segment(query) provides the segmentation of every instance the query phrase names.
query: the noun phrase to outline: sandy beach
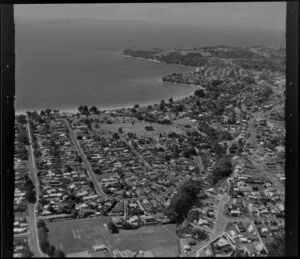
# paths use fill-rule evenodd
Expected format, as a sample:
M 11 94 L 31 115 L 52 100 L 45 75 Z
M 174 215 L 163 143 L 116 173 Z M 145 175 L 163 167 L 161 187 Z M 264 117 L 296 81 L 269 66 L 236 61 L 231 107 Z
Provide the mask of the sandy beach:
M 133 107 L 135 105 L 133 104 L 131 105 L 118 106 L 110 107 L 96 107 L 101 111 L 112 111 L 122 109 L 129 109 Z M 77 107 L 81 106 L 79 105 L 76 107 L 65 107 L 67 108 L 59 107 L 48 107 L 51 109 L 58 109 L 63 113 L 67 113 L 74 114 L 78 113 Z M 176 102 L 184 99 L 194 95 L 194 91 L 196 91 L 194 89 L 191 93 L 181 96 L 174 98 L 170 96 L 169 98 L 173 98 L 174 102 Z M 26 114 L 26 111 L 31 111 L 31 112 L 35 110 L 38 112 L 39 112 L 42 110 L 47 109 L 45 108 L 41 109 L 31 109 L 21 110 L 15 111 L 15 115 Z M 159 104 L 160 102 L 160 100 L 158 100 L 153 102 L 139 103 L 140 107 L 144 107 L 150 105 Z M 194 86 L 198 88 L 201 88 L 201 86 L 195 85 L 191 85 L 189 86 Z M 161 80 L 161 83 L 170 83 L 168 82 L 162 82 Z M 168 101 L 168 99 L 165 99 L 165 101 Z

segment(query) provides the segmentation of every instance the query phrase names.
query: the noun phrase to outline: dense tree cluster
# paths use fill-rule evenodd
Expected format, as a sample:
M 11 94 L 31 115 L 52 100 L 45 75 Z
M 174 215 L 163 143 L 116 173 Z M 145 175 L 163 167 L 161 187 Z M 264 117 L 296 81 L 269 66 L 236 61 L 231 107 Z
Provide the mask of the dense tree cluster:
M 56 249 L 54 245 L 50 244 L 48 236 L 49 229 L 47 227 L 45 222 L 41 220 L 39 220 L 37 224 L 39 240 L 40 242 L 40 247 L 42 251 L 50 257 L 65 257 L 65 255 L 60 249 Z
M 190 180 L 186 182 L 185 182 L 179 189 L 177 193 L 172 197 L 170 205 L 167 209 L 165 213 L 170 218 L 172 222 L 178 222 L 176 223 L 182 222 L 185 217 L 189 211 L 195 203 L 197 199 L 197 196 L 202 189 L 202 183 L 199 181 Z
M 200 98 L 204 98 L 205 96 L 205 90 L 203 89 L 199 89 L 195 91 L 194 94 L 196 96 Z
M 27 120 L 26 121 L 26 116 L 24 115 L 20 115 L 16 116 L 16 119 L 18 123 L 22 124 L 26 124 Z
M 277 257 L 281 257 L 285 255 L 285 239 L 283 235 L 278 236 L 274 237 L 273 241 L 269 243 L 267 243 L 268 255 L 271 256 Z
M 162 62 L 172 64 L 179 64 L 189 66 L 194 66 L 199 67 L 203 66 L 208 62 L 208 58 L 204 56 L 200 53 L 195 52 L 193 53 L 181 53 L 177 51 L 169 51 L 171 52 L 160 54 L 164 50 L 160 49 L 145 50 L 137 49 L 127 49 L 122 52 L 126 55 L 129 55 L 133 57 L 139 57 L 147 59 L 153 59 Z
M 111 221 L 109 222 L 108 222 L 107 226 L 110 232 L 113 233 L 118 233 L 119 232 L 117 226 Z
M 226 156 L 218 160 L 216 165 L 214 169 L 211 173 L 211 177 L 212 183 L 213 185 L 220 181 L 221 180 L 229 176 L 232 172 L 232 166 L 230 157 L 226 157 Z
M 19 127 L 19 131 L 16 136 L 16 139 L 21 143 L 24 145 L 29 145 L 29 140 L 27 132 L 25 131 L 23 127 Z
M 24 180 L 25 180 L 24 186 L 23 186 L 22 190 L 26 191 L 25 198 L 29 203 L 35 203 L 36 201 L 36 194 L 34 190 L 34 188 L 35 188 L 33 183 L 31 179 L 26 175 Z
M 198 123 L 199 129 L 199 130 L 207 135 L 207 141 L 209 141 L 209 143 L 213 145 L 214 143 L 224 141 L 232 140 L 233 138 L 231 134 L 227 131 L 219 129 L 216 129 L 210 126 L 207 122 L 203 121 L 202 121 Z
M 192 230 L 192 234 L 195 239 L 203 241 L 202 240 L 208 239 L 207 238 L 209 237 L 207 233 L 203 230 L 195 228 Z
M 77 108 L 77 109 L 80 114 L 88 116 L 91 114 L 98 114 L 99 112 L 98 108 L 95 106 L 93 106 L 89 108 L 88 107 L 87 105 L 83 105 L 82 107 L 82 105 Z

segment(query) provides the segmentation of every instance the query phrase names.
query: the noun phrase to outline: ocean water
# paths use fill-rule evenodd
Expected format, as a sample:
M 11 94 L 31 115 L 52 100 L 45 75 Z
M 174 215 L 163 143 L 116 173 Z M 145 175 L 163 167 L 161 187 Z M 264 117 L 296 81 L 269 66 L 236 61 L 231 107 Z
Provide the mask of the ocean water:
M 174 48 L 197 47 L 222 44 L 251 46 L 256 45 L 278 46 L 284 43 L 283 34 L 278 32 L 263 31 L 216 28 L 210 28 L 203 26 L 180 26 L 153 24 L 141 22 L 100 21 L 92 20 L 53 21 L 47 20 L 33 20 L 15 17 L 16 31 L 16 90 L 15 105 L 16 111 L 20 111 L 46 108 L 75 109 L 80 105 L 95 105 L 100 108 L 124 107 L 136 104 L 146 104 L 158 102 L 162 99 L 176 98 L 190 94 L 196 89 L 192 86 L 163 83 L 159 81 L 162 75 L 177 72 L 191 71 L 193 68 L 165 64 L 120 56 L 121 51 L 129 47 L 160 48 Z

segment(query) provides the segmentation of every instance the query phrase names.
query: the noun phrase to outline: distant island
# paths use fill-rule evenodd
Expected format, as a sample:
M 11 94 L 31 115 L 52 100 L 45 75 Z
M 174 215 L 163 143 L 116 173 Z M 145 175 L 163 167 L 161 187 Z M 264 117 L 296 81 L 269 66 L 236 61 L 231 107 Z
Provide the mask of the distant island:
M 263 46 L 247 47 L 241 47 L 220 45 L 220 46 L 205 47 L 189 49 L 180 49 L 166 50 L 158 48 L 149 49 L 137 48 L 137 47 L 125 49 L 122 53 L 122 55 L 136 58 L 140 58 L 158 62 L 195 67 L 195 71 L 190 73 L 175 73 L 168 75 L 162 75 L 162 81 L 165 82 L 200 85 L 204 76 L 210 76 L 213 70 L 217 70 L 221 73 L 214 73 L 214 77 L 225 79 L 228 77 L 235 77 L 243 74 L 245 70 L 252 71 L 250 70 L 262 71 L 267 68 L 273 72 L 285 72 L 285 48 L 268 48 Z M 224 73 L 226 67 L 227 74 Z

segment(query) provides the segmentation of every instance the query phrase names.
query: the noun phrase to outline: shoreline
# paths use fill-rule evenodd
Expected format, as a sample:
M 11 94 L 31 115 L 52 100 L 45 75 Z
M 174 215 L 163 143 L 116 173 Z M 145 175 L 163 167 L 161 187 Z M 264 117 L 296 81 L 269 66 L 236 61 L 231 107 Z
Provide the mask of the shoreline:
M 77 107 L 81 106 L 79 105 L 75 108 L 61 108 L 57 107 L 51 108 L 53 107 L 37 108 L 25 109 L 19 110 L 15 110 L 15 115 L 27 114 L 26 113 L 26 111 L 32 111 L 30 112 L 37 111 L 38 113 L 42 110 L 43 110 L 47 108 L 54 109 L 59 109 L 61 114 L 63 113 L 74 114 L 78 113 Z M 95 105 L 91 106 L 96 106 L 101 112 L 106 111 L 114 111 L 122 109 L 126 109 L 125 110 L 133 108 L 134 104 L 130 105 L 108 107 L 104 107 L 102 108 Z M 185 99 L 194 95 L 195 90 L 194 89 L 191 93 L 173 98 L 173 97 L 168 97 L 173 99 L 175 103 L 176 102 L 181 101 Z M 154 105 L 157 104 L 158 106 L 160 101 L 151 101 L 148 103 L 139 104 L 139 107 L 145 107 L 149 105 Z M 193 86 L 199 88 L 202 86 L 196 85 L 190 85 L 188 86 Z M 172 83 L 170 82 L 161 82 L 164 83 Z M 169 101 L 166 98 L 165 101 Z
M 123 54 L 123 52 L 120 52 L 120 55 L 123 57 L 127 58 L 131 58 L 135 59 L 144 60 L 152 62 L 164 64 L 169 65 L 181 66 L 182 67 L 189 68 L 193 71 L 194 71 L 196 67 L 192 66 L 190 66 L 179 64 L 167 63 L 162 61 L 151 59 L 144 58 L 140 57 L 136 57 L 128 55 Z
M 32 108 L 16 110 L 15 108 L 15 115 L 27 114 L 26 113 L 26 111 L 37 111 L 38 113 L 42 110 L 47 109 L 45 108 L 55 109 L 59 109 L 61 114 L 62 113 L 66 113 L 75 114 L 78 112 L 77 107 L 81 106 L 79 105 L 75 108 L 54 107 L 36 108 Z M 193 71 L 195 69 L 194 67 L 178 64 L 171 64 L 164 62 L 156 60 L 137 57 L 133 57 L 128 55 L 123 54 L 123 52 L 118 52 L 122 57 L 129 58 L 144 60 L 152 62 L 165 64 L 168 65 L 174 65 L 189 68 Z M 101 111 L 114 111 L 122 109 L 128 109 L 132 108 L 135 104 L 131 104 L 133 105 L 125 105 L 109 107 L 98 108 L 96 104 L 91 106 L 95 106 Z M 199 88 L 203 88 L 199 85 L 187 84 L 182 83 L 170 82 L 166 82 L 162 80 L 162 76 L 156 80 L 162 84 L 168 83 L 166 84 L 183 85 L 190 87 Z M 169 98 L 173 98 L 174 102 L 182 100 L 193 95 L 194 95 L 194 91 L 198 89 L 194 89 L 190 94 L 188 94 L 174 98 L 173 97 L 169 97 Z M 140 104 L 139 103 L 140 107 L 146 107 L 144 106 L 159 104 L 160 100 L 157 101 L 151 101 L 146 103 Z

